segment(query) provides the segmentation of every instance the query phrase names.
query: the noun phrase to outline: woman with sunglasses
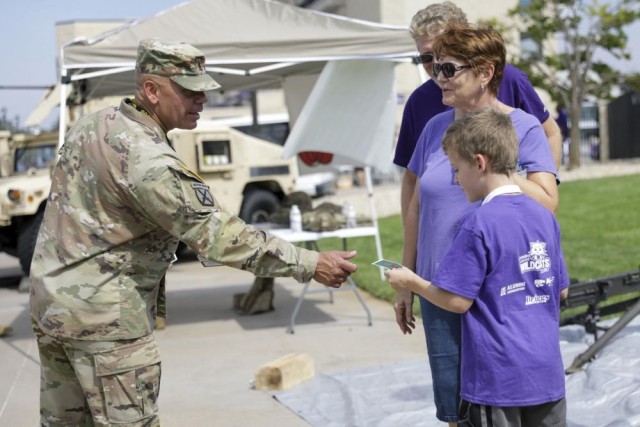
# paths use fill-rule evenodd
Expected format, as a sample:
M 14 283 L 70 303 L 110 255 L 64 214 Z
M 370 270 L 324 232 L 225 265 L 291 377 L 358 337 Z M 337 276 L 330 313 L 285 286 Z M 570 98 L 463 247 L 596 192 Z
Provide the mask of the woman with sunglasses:
M 403 264 L 427 280 L 432 280 L 437 266 L 451 245 L 458 223 L 475 205 L 468 202 L 463 191 L 455 182 L 451 165 L 441 146 L 444 134 L 451 123 L 478 109 L 490 107 L 509 115 L 519 138 L 519 166 L 523 173 L 515 179 L 521 190 L 553 212 L 558 208 L 558 197 L 554 159 L 541 124 L 534 116 L 509 106 L 498 100 L 497 96 L 505 66 L 506 51 L 502 37 L 494 29 L 468 26 L 455 26 L 446 30 L 436 38 L 432 48 L 434 53 L 433 74 L 442 91 L 442 102 L 454 108 L 435 116 L 426 124 L 407 168 L 419 178 L 404 219 L 404 237 Z M 426 336 L 438 418 L 453 425 L 458 421 L 457 412 L 460 401 L 460 353 L 461 315 L 441 309 L 420 297 L 420 302 Z M 409 293 L 399 293 L 396 314 L 398 323 L 404 332 L 410 332 L 416 325 L 410 310 L 401 310 L 400 307 L 412 307 L 413 296 Z
M 439 3 L 433 3 L 416 12 L 412 19 L 409 27 L 410 35 L 414 40 L 419 54 L 414 59 L 414 63 L 421 65 L 430 78 L 413 91 L 405 104 L 393 162 L 405 170 L 403 175 L 401 193 L 401 205 L 403 216 L 407 209 L 418 178 L 407 167 L 415 148 L 419 136 L 427 122 L 434 116 L 451 108 L 442 103 L 442 92 L 433 77 L 432 65 L 434 57 L 432 48 L 435 38 L 451 25 L 468 25 L 465 12 L 449 0 Z M 498 99 L 506 104 L 536 116 L 543 127 L 555 159 L 556 167 L 560 167 L 562 152 L 562 140 L 561 131 L 528 79 L 525 73 L 510 64 L 506 64 L 498 93 Z

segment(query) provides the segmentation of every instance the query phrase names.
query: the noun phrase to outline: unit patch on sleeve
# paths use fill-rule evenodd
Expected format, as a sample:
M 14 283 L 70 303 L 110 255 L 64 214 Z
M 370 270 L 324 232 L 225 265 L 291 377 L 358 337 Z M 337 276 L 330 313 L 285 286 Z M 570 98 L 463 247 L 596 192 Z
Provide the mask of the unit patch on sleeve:
M 194 189 L 197 198 L 200 203 L 204 206 L 215 206 L 214 198 L 210 192 L 209 186 L 205 184 L 197 182 L 190 183 Z

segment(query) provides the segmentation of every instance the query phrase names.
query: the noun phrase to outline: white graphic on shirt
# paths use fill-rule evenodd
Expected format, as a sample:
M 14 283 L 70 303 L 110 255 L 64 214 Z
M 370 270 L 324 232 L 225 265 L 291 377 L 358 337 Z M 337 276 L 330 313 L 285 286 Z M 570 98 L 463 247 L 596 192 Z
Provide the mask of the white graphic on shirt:
M 534 282 L 536 288 L 540 288 L 546 286 L 550 287 L 552 286 L 554 281 L 554 277 L 548 277 L 550 278 L 542 279 L 535 279 Z
M 527 295 L 525 300 L 525 304 L 528 305 L 546 303 L 549 301 L 550 297 L 549 295 Z
M 528 254 L 519 257 L 520 270 L 522 274 L 533 271 L 537 271 L 540 273 L 544 273 L 549 271 L 551 266 L 551 262 L 546 250 L 546 242 L 534 241 L 536 242 L 530 242 L 530 249 Z
M 500 296 L 504 296 L 508 294 L 511 294 L 525 290 L 525 282 L 519 282 L 512 284 L 500 288 Z

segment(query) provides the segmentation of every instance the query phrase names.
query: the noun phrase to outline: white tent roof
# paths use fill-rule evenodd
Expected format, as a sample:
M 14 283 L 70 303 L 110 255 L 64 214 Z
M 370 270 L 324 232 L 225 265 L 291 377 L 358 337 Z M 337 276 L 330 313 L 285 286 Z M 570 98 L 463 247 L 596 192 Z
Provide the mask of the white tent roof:
M 85 80 L 86 86 L 83 91 L 86 99 L 108 95 L 132 93 L 132 71 L 135 63 L 137 46 L 140 40 L 147 38 L 157 38 L 187 42 L 199 48 L 205 55 L 208 69 L 225 90 L 253 88 L 280 84 L 283 76 L 298 74 L 317 74 L 327 60 L 407 58 L 415 53 L 414 43 L 405 27 L 391 26 L 351 19 L 296 7 L 270 0 L 191 0 L 148 18 L 130 23 L 89 40 L 79 40 L 64 47 L 61 62 L 62 74 L 73 80 Z
M 299 76 L 319 74 L 327 62 L 345 62 L 343 67 L 334 66 L 328 76 L 323 77 L 323 90 L 315 90 L 315 108 L 305 116 L 322 117 L 322 141 L 302 146 L 287 143 L 289 156 L 301 151 L 321 148 L 336 153 L 340 163 L 369 166 L 385 170 L 390 167 L 395 115 L 392 108 L 395 102 L 393 69 L 389 61 L 407 58 L 415 54 L 415 46 L 406 27 L 390 26 L 304 9 L 270 0 L 194 0 L 180 4 L 146 19 L 129 23 L 90 39 L 77 40 L 62 48 L 61 75 L 75 83 L 74 88 L 84 100 L 105 96 L 133 94 L 133 72 L 139 41 L 148 37 L 183 41 L 194 45 L 204 53 L 208 70 L 225 90 L 282 86 L 286 79 Z M 293 134 L 306 138 L 312 133 L 296 125 Z M 377 132 L 371 133 L 371 123 L 378 123 Z M 314 125 L 313 120 L 306 120 L 308 126 Z M 329 128 L 334 135 L 326 134 Z

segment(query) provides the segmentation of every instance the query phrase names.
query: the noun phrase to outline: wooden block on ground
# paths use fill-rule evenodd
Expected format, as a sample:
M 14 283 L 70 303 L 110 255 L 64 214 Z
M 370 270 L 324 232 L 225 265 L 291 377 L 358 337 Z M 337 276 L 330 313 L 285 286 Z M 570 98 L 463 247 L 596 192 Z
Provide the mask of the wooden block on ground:
M 271 362 L 261 366 L 256 374 L 255 381 L 256 390 L 286 390 L 302 382 L 312 378 L 315 374 L 313 360 L 310 355 L 303 353 L 291 353 Z

